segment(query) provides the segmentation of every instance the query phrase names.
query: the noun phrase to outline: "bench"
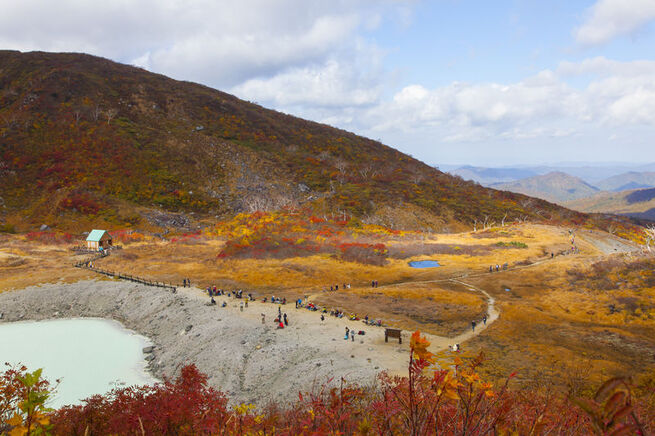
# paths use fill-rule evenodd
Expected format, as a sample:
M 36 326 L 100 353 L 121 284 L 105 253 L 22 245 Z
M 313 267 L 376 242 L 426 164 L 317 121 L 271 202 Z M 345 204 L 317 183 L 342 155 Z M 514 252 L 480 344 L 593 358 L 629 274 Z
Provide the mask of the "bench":
M 385 328 L 385 342 L 388 342 L 388 338 L 398 338 L 399 342 L 399 344 L 402 344 L 401 329 Z

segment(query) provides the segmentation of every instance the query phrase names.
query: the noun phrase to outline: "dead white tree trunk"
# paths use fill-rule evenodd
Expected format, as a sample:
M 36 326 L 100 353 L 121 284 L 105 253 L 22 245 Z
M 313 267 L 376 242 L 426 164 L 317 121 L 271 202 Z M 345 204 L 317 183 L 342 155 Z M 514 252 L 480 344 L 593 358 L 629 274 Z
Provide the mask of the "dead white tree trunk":
M 370 164 L 366 164 L 359 169 L 359 174 L 361 175 L 362 179 L 367 180 L 369 175 L 371 175 L 372 169 L 372 165 Z
M 116 116 L 117 112 L 117 110 L 115 109 L 110 109 L 105 112 L 105 113 L 107 120 L 107 125 L 109 125 L 112 119 Z
M 655 240 L 655 225 L 649 225 L 645 228 L 646 238 L 646 247 L 649 252 L 652 252 L 650 245 L 653 240 Z
M 345 181 L 346 175 L 346 170 L 348 166 L 348 162 L 344 161 L 345 160 L 337 159 L 334 164 L 335 168 L 339 171 L 339 175 L 337 178 L 341 185 Z
M 99 104 L 96 104 L 93 111 L 93 117 L 95 122 L 97 122 L 102 112 L 102 110 Z

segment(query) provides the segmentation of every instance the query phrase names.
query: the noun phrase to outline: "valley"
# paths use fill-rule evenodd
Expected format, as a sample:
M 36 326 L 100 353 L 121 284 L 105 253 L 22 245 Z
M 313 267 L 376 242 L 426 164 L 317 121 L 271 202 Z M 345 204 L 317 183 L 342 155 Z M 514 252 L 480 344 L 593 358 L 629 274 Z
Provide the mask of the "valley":
M 383 266 L 341 260 L 328 253 L 296 256 L 290 253 L 280 258 L 242 258 L 219 255 L 228 241 L 208 232 L 162 240 L 148 235 L 125 244 L 106 258 L 94 262 L 104 269 L 158 281 L 177 283 L 182 296 L 208 303 L 207 286 L 253 294 L 254 300 L 245 312 L 238 312 L 239 299 L 216 296 L 218 303 L 228 302 L 227 311 L 256 325 L 261 312 L 266 314 L 271 327 L 277 305 L 260 302 L 265 297 L 285 297 L 288 304 L 281 306 L 307 335 L 294 339 L 303 345 L 333 348 L 333 340 L 342 341 L 343 327 L 367 331 L 362 340 L 374 347 L 365 353 L 379 369 L 402 375 L 403 371 L 401 350 L 408 351 L 408 333 L 417 329 L 425 333 L 444 366 L 454 358 L 448 347 L 460 342 L 462 356 L 471 358 L 482 352 L 487 358 L 480 370 L 496 381 L 517 370 L 519 383 L 525 385 L 546 379 L 563 389 L 571 388 L 569 376 L 584 367 L 577 384 L 588 387 L 611 375 L 646 374 L 655 366 L 651 354 L 655 306 L 649 274 L 654 262 L 637 243 L 600 231 L 573 229 L 577 253 L 571 253 L 571 235 L 567 228 L 537 224 L 511 224 L 481 231 L 456 234 L 366 234 L 367 241 L 385 244 L 391 254 Z M 86 280 L 86 288 L 105 287 L 116 281 L 87 270 L 71 267 L 79 256 L 69 251 L 70 244 L 50 244 L 15 236 L 2 236 L 0 286 L 7 293 L 38 283 L 49 283 L 63 290 L 68 284 Z M 405 332 L 402 346 L 383 343 L 383 328 L 362 324 L 364 316 Z M 299 298 L 326 309 L 326 323 L 320 321 L 321 310 L 314 312 L 290 306 Z M 409 267 L 409 260 L 437 259 L 441 267 L 420 269 Z M 6 309 L 4 320 L 15 319 L 21 311 Z M 174 370 L 168 365 L 156 375 L 173 376 Z M 346 314 L 342 320 L 328 314 L 336 308 Z M 193 288 L 181 288 L 182 279 L 190 277 Z M 471 330 L 471 321 L 478 323 L 474 334 Z M 172 331 L 183 330 L 182 320 Z M 245 393 L 230 389 L 237 398 Z M 213 372 L 213 367 L 201 366 L 202 370 Z M 212 321 L 201 321 L 211 330 Z M 371 280 L 378 280 L 378 287 L 371 287 Z M 488 328 L 481 322 L 486 313 Z M 153 296 L 166 291 L 154 289 Z M 336 284 L 340 290 L 329 291 Z

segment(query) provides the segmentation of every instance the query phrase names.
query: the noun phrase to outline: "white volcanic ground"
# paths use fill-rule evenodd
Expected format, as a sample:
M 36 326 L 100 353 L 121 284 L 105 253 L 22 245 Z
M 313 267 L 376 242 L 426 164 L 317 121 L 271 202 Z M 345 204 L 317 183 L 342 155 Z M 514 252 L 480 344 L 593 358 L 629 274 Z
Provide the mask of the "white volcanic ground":
M 261 406 L 270 400 L 296 400 L 299 391 L 306 392 L 319 389 L 332 378 L 332 384 L 340 382 L 340 378 L 363 385 L 375 384 L 377 373 L 386 369 L 392 374 L 405 374 L 407 369 L 409 333 L 405 331 L 402 346 L 392 339 L 384 344 L 384 328 L 366 326 L 362 322 L 328 317 L 321 323 L 320 313 L 296 308 L 293 303 L 280 306 L 289 318 L 290 326 L 279 331 L 274 324 L 278 305 L 251 301 L 242 313 L 238 306 L 243 300 L 216 296 L 217 306 L 208 305 L 208 298 L 195 288 L 178 289 L 176 294 L 162 289 L 114 280 L 92 280 L 68 284 L 48 284 L 0 293 L 1 322 L 69 317 L 97 317 L 115 319 L 128 328 L 150 338 L 155 345 L 154 352 L 143 357 L 149 358 L 149 370 L 158 378 L 175 377 L 184 365 L 192 363 L 209 376 L 210 385 L 229 394 L 231 402 L 252 402 Z M 345 326 L 367 332 L 364 336 L 355 336 L 355 342 L 343 340 Z M 221 301 L 227 301 L 228 307 L 220 308 Z M 261 323 L 261 313 L 265 314 L 266 324 Z

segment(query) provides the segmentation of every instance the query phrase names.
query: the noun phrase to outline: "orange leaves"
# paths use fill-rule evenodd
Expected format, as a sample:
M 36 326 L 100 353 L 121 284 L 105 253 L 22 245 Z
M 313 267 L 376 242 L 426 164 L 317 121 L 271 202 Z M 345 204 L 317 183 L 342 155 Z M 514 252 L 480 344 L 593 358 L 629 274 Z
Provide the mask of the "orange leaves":
M 430 344 L 430 343 L 425 337 L 421 336 L 420 331 L 415 331 L 412 335 L 410 341 L 410 349 L 413 354 L 417 356 L 419 360 L 426 361 L 424 362 L 434 363 L 435 359 L 435 355 L 427 350 Z
M 576 398 L 572 399 L 573 403 L 582 409 L 591 419 L 595 429 L 598 433 L 615 435 L 624 434 L 635 434 L 642 431 L 636 419 L 631 422 L 625 422 L 626 418 L 633 413 L 632 394 L 629 384 L 629 380 L 624 378 L 612 378 L 604 383 L 598 390 L 593 400 L 581 398 Z

